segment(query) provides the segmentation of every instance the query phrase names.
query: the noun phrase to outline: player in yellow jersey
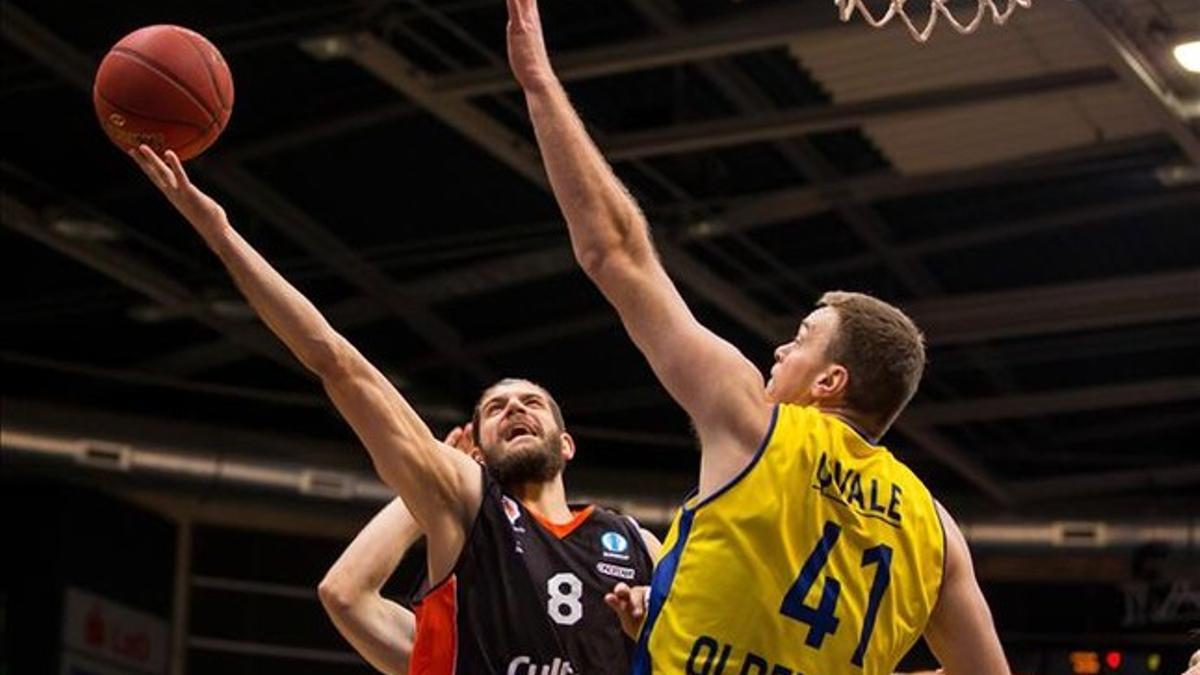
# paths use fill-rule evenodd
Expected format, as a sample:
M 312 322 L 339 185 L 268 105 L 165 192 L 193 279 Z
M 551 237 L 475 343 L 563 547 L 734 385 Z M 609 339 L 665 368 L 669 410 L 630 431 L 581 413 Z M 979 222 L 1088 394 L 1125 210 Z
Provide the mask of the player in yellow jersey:
M 677 515 L 657 564 L 634 670 L 635 674 L 765 675 L 888 674 L 923 633 L 948 675 L 1006 675 L 1010 673 L 960 531 L 918 478 L 877 442 L 915 392 L 925 362 L 921 334 L 903 312 L 871 297 L 846 293 L 825 294 L 819 308 L 802 321 L 795 339 L 777 349 L 769 381 L 734 347 L 699 324 L 668 277 L 655 252 L 644 216 L 589 138 L 548 62 L 536 0 L 508 0 L 510 64 L 524 92 L 550 181 L 567 221 L 576 258 L 620 315 L 629 334 L 669 393 L 691 416 L 702 447 L 699 488 Z

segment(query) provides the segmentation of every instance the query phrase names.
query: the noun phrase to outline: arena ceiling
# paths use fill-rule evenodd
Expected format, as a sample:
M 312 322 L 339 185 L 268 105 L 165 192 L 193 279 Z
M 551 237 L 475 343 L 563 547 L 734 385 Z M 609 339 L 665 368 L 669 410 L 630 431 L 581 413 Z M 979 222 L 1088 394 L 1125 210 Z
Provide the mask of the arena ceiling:
M 947 500 L 1023 514 L 1067 503 L 1122 515 L 1192 503 L 1200 471 L 1194 438 L 1200 430 L 1200 141 L 1194 114 L 1200 83 L 1166 56 L 1170 37 L 1200 27 L 1200 8 L 1187 0 L 1040 0 L 1009 23 L 965 38 L 941 31 L 919 48 L 903 32 L 840 24 L 829 4 L 796 0 L 543 0 L 542 12 L 555 61 L 579 110 L 652 219 L 666 265 L 700 317 L 764 367 L 823 289 L 866 290 L 907 308 L 927 332 L 932 362 L 920 393 L 887 443 Z M 697 457 L 686 420 L 667 398 L 597 292 L 576 269 L 503 53 L 502 0 L 399 0 L 392 2 L 80 3 L 3 2 L 3 288 L 0 292 L 5 425 L 243 453 L 331 468 L 367 466 L 318 388 L 255 319 L 199 240 L 101 133 L 88 100 L 92 74 L 106 48 L 136 26 L 174 22 L 203 32 L 223 50 L 235 75 L 236 99 L 231 125 L 212 151 L 191 166 L 195 180 L 224 202 L 236 226 L 417 404 L 439 431 L 466 417 L 482 385 L 507 374 L 537 379 L 557 395 L 582 448 L 567 481 L 599 495 L 631 493 L 672 501 L 691 484 Z

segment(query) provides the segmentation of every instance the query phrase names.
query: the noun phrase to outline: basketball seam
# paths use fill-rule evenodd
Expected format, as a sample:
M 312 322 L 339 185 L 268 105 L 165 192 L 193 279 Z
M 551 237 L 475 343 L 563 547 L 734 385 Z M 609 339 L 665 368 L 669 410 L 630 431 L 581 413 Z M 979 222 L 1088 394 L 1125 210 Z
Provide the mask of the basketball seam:
M 205 66 L 205 70 L 209 78 L 214 93 L 223 112 L 231 110 L 231 105 L 227 105 L 222 93 L 215 74 L 209 61 L 208 56 L 196 41 L 190 31 L 183 29 L 178 29 L 192 48 L 197 52 Z
M 125 104 L 119 104 L 107 97 L 100 91 L 95 90 L 95 96 L 103 100 L 104 102 L 118 111 L 133 115 L 150 121 L 187 126 L 197 130 L 206 131 L 212 127 L 213 122 L 203 126 L 187 120 L 168 118 L 145 114 Z
M 209 147 L 216 138 L 209 133 L 217 123 L 214 122 L 200 131 L 202 132 L 190 141 L 177 148 L 171 148 L 178 155 L 183 155 L 187 154 L 185 151 L 195 145 L 203 143 L 201 148 L 197 151 L 197 155 L 201 153 Z
M 188 97 L 199 109 L 210 117 L 210 121 L 218 118 L 185 84 L 180 81 L 162 65 L 137 52 L 121 47 L 116 47 L 111 51 L 115 54 L 123 56 L 149 69 L 157 74 Z

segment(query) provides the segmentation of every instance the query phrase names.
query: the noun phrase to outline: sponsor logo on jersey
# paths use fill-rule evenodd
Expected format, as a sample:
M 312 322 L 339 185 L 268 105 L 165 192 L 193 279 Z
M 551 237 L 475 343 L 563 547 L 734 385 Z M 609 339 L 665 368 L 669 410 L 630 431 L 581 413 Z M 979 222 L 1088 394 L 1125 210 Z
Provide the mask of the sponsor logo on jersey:
M 621 534 L 615 531 L 610 530 L 601 535 L 600 540 L 603 550 L 602 554 L 606 558 L 611 558 L 621 560 L 629 560 L 630 556 L 628 555 L 629 543 L 627 539 Z
M 519 506 L 514 500 L 507 496 L 502 496 L 501 500 L 506 515 L 509 520 L 514 532 L 520 534 L 525 533 L 525 529 L 517 523 L 521 515 Z M 524 553 L 518 541 L 517 548 L 517 553 Z
M 632 568 L 604 562 L 598 562 L 596 568 L 601 574 L 625 580 L 633 580 L 636 575 L 636 571 Z
M 529 656 L 517 656 L 509 664 L 505 675 L 577 675 L 570 662 L 556 657 L 550 664 L 535 665 Z
M 516 524 L 516 522 L 520 517 L 520 512 L 519 507 L 514 500 L 507 496 L 502 496 L 502 502 L 504 510 L 511 524 Z

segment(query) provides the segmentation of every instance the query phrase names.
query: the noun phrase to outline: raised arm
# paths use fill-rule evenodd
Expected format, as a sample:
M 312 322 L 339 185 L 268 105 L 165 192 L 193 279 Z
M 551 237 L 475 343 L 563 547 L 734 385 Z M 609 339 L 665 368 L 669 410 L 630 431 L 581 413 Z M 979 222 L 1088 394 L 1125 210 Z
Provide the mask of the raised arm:
M 395 387 L 325 320 L 315 307 L 268 264 L 232 227 L 220 205 L 191 184 L 177 156 L 168 150 L 165 161 L 144 145 L 131 154 L 142 169 L 217 254 L 244 295 L 262 319 L 304 365 L 319 378 L 332 401 L 366 447 L 382 480 L 401 495 L 428 538 L 430 578 L 438 581 L 452 569 L 481 501 L 482 477 L 479 466 L 463 454 L 440 443 Z
M 989 608 L 976 579 L 967 543 L 956 523 L 946 510 L 939 503 L 937 507 L 946 535 L 946 552 L 945 575 L 939 599 L 925 632 L 925 637 L 931 649 L 940 662 L 945 675 L 1010 675 L 1010 671 L 994 625 Z
M 764 397 L 762 375 L 737 349 L 699 324 L 683 300 L 657 256 L 644 215 L 592 141 L 552 69 L 546 52 L 536 0 L 509 0 L 508 44 L 510 63 L 525 93 L 527 104 L 553 191 L 567 222 L 576 259 L 619 314 L 629 334 L 669 393 L 689 413 L 700 435 L 705 456 L 702 466 L 702 489 L 706 472 L 733 476 L 755 450 L 768 425 L 771 410 Z
M 402 675 L 407 672 L 415 631 L 415 617 L 411 611 L 381 595 L 382 586 L 394 572 L 404 554 L 421 536 L 420 529 L 401 498 L 396 498 L 377 514 L 357 536 L 330 569 L 318 587 L 320 600 L 341 635 L 376 669 L 389 675 Z

